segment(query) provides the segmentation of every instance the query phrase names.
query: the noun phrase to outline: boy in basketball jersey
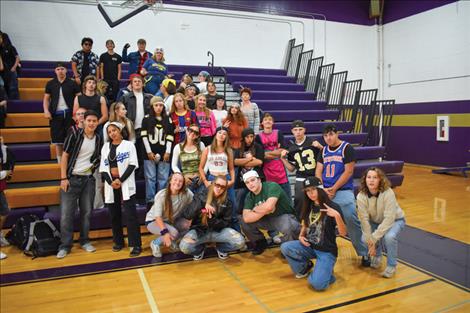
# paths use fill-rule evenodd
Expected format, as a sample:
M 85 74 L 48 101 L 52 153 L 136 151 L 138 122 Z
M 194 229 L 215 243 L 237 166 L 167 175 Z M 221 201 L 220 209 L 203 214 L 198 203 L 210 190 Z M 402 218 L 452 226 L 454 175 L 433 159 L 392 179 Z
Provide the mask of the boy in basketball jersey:
M 313 141 L 312 139 L 305 136 L 306 129 L 303 120 L 296 120 L 292 122 L 291 131 L 294 136 L 294 141 L 289 145 L 288 150 L 283 149 L 281 153 L 281 159 L 285 167 L 291 172 L 296 171 L 296 177 L 294 205 L 297 216 L 299 218 L 304 198 L 303 187 L 303 181 L 308 177 L 315 176 L 316 161 L 323 147 L 317 140 Z
M 356 211 L 356 206 L 353 188 L 353 175 L 356 159 L 354 149 L 350 144 L 339 139 L 336 126 L 332 124 L 328 124 L 323 131 L 323 137 L 326 144 L 317 161 L 316 176 L 322 180 L 325 190 L 332 201 L 338 204 L 341 208 L 346 225 L 348 234 L 358 255 L 362 257 L 362 266 L 370 266 L 370 260 L 368 256 L 368 250 L 367 246 L 362 239 L 362 232 Z

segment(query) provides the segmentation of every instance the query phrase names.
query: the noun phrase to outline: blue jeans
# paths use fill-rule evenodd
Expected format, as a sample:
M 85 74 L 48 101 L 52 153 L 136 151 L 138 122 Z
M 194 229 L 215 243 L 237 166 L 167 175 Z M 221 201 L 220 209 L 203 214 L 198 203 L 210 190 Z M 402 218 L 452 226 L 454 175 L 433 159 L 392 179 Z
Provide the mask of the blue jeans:
M 190 230 L 182 239 L 180 243 L 180 249 L 183 253 L 191 255 L 200 255 L 205 248 L 206 243 L 216 243 L 216 249 L 221 252 L 225 252 L 225 253 L 241 249 L 245 243 L 244 237 L 238 232 L 231 228 L 226 227 L 219 232 L 209 231 L 199 236 L 196 230 Z
M 300 241 L 296 240 L 283 243 L 281 246 L 281 252 L 286 258 L 293 272 L 297 274 L 301 273 L 305 271 L 309 261 L 314 258 L 316 258 L 315 265 L 313 271 L 309 274 L 308 279 L 309 284 L 316 290 L 324 290 L 336 280 L 333 274 L 334 264 L 335 266 L 336 258 L 332 253 L 320 251 L 303 245 Z
M 348 235 L 351 240 L 356 252 L 360 256 L 368 256 L 368 249 L 365 243 L 362 238 L 362 230 L 357 215 L 356 210 L 356 206 L 354 194 L 352 190 L 337 190 L 335 197 L 331 200 L 339 205 L 341 209 L 343 214 L 343 218 L 347 228 Z
M 146 203 L 153 203 L 154 201 L 155 194 L 162 189 L 166 188 L 169 176 L 170 168 L 170 163 L 161 160 L 157 163 L 151 160 L 144 160 L 144 174 L 145 178 L 146 198 Z M 157 182 L 158 184 L 158 190 L 157 187 Z
M 69 187 L 66 193 L 61 189 L 60 191 L 61 201 L 61 215 L 60 224 L 61 242 L 60 249 L 71 250 L 73 243 L 74 224 L 73 226 L 75 212 L 78 206 L 80 210 L 80 237 L 79 241 L 81 245 L 83 245 L 89 242 L 90 219 L 95 193 L 95 178 L 92 176 L 78 176 L 72 175 L 69 180 Z
M 239 232 L 240 230 L 240 225 L 238 219 L 238 208 L 235 194 L 235 190 L 233 186 L 227 190 L 228 199 L 229 198 L 232 203 L 232 216 L 231 227 L 237 231 Z M 209 181 L 214 181 L 216 177 L 210 174 L 209 174 L 206 179 Z M 228 173 L 226 176 L 227 181 L 228 181 L 232 178 L 231 177 Z M 205 187 L 203 184 L 201 185 Z
M 376 245 L 376 256 L 378 257 L 382 255 L 383 245 L 384 245 L 387 252 L 387 265 L 392 267 L 396 267 L 397 263 L 398 249 L 398 235 L 403 229 L 405 225 L 405 219 L 400 219 L 395 221 L 391 228 L 390 228 Z M 380 224 L 377 224 L 371 221 L 370 220 L 371 230 L 373 233 L 377 229 Z
M 165 228 L 167 228 L 170 234 L 172 242 L 177 242 L 180 238 L 184 236 L 189 229 L 191 221 L 184 218 L 176 218 L 173 223 L 174 224 L 169 224 L 169 222 L 164 222 Z M 158 236 L 152 241 L 157 245 L 160 246 L 162 243 L 160 234 L 161 230 L 156 223 L 152 221 L 153 222 L 147 223 L 147 229 L 153 234 Z
M 300 225 L 296 217 L 292 214 L 283 214 L 279 216 L 272 216 L 272 214 L 264 216 L 256 222 L 247 223 L 241 220 L 241 227 L 244 233 L 249 240 L 253 243 L 260 240 L 265 240 L 265 236 L 259 229 L 263 229 L 271 231 L 276 235 L 280 232 L 284 235 L 280 238 L 282 242 L 291 241 L 297 239 L 300 231 Z M 274 236 L 271 233 L 270 236 Z

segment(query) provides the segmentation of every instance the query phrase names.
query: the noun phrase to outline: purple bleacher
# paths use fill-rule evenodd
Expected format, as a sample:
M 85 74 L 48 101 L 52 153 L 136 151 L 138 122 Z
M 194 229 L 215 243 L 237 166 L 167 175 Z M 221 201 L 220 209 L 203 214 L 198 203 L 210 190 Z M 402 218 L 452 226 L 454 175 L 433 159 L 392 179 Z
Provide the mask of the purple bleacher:
M 103 208 L 99 208 L 93 209 L 91 213 L 90 224 L 90 229 L 93 230 L 106 229 L 111 228 L 111 221 L 107 206 Z M 49 218 L 60 231 L 60 210 L 55 212 L 48 212 L 44 214 L 44 218 Z M 137 212 L 138 218 L 140 225 L 145 225 L 145 218 L 147 211 L 147 206 L 137 205 Z M 79 212 L 76 212 L 74 219 L 74 231 L 76 232 L 80 230 L 80 217 Z M 122 212 L 122 220 L 123 226 L 126 226 L 125 212 Z
M 259 100 L 270 100 L 274 99 L 281 100 L 283 99 L 288 100 L 314 100 L 314 93 L 307 92 L 289 91 L 266 91 L 254 90 L 251 97 L 254 103 Z
M 263 111 L 268 112 L 272 110 L 287 110 L 285 109 L 292 110 L 324 110 L 326 107 L 326 101 L 310 100 L 257 100 L 256 102 L 254 101 Z
M 376 167 L 382 169 L 385 173 L 390 174 L 401 173 L 404 163 L 403 161 L 372 161 L 374 162 L 368 161 L 363 161 L 365 162 L 360 162 L 356 163 L 354 170 L 354 177 L 357 178 L 361 177 L 365 170 L 370 167 Z
M 289 91 L 305 91 L 304 86 L 299 84 L 293 83 L 274 83 L 258 82 L 242 81 L 238 81 L 236 82 L 232 82 L 232 87 L 233 85 L 234 90 L 238 90 L 242 88 L 243 85 L 243 87 L 247 87 L 254 90 L 266 90 Z
M 352 144 L 358 144 L 363 145 L 367 138 L 367 133 L 341 133 L 339 136 L 341 140 L 347 141 L 348 142 Z M 324 145 L 325 144 L 321 134 L 307 134 L 307 137 L 311 138 L 318 141 Z M 284 133 L 284 136 L 286 144 L 292 141 L 293 142 L 295 137 L 291 134 L 290 130 L 288 133 Z M 308 128 L 307 131 L 309 131 Z
M 323 129 L 324 126 L 329 124 L 332 122 L 314 122 L 306 121 L 305 123 L 305 127 L 306 127 L 309 133 L 321 133 Z M 276 122 L 275 120 L 274 125 L 274 129 L 278 129 L 280 130 L 285 134 L 290 134 L 291 132 L 291 122 Z M 352 126 L 352 122 L 335 122 L 335 124 L 338 130 L 344 132 L 349 130 Z
M 33 214 L 37 216 L 41 219 L 43 218 L 46 212 L 46 208 L 44 207 L 35 207 L 31 208 L 24 208 L 11 210 L 6 219 L 5 223 L 4 228 L 10 228 L 15 224 L 16 220 L 24 215 L 29 214 Z
M 54 69 L 58 61 L 38 61 L 22 60 L 21 63 L 23 69 L 29 69 L 33 68 L 40 69 Z M 66 61 L 59 61 L 61 62 L 69 69 L 71 69 L 71 64 L 70 60 Z
M 355 151 L 356 159 L 359 160 L 366 160 L 377 159 L 383 156 L 385 151 L 385 147 L 379 146 L 364 146 L 362 147 L 355 147 Z
M 24 162 L 31 161 L 46 161 L 51 160 L 50 145 L 49 143 L 34 143 L 30 144 L 13 144 L 7 145 L 15 157 L 16 161 Z
M 8 113 L 42 113 L 43 111 L 43 104 L 41 100 L 9 100 L 8 103 Z
M 292 122 L 294 120 L 301 118 L 305 121 L 313 121 L 332 120 L 336 120 L 339 115 L 339 111 L 335 110 L 291 110 L 287 111 L 288 109 L 280 111 L 269 110 L 270 113 L 273 117 L 275 122 L 284 122 L 288 121 Z
M 295 78 L 286 76 L 276 75 L 265 75 L 243 74 L 236 74 L 228 73 L 227 75 L 227 79 L 229 82 L 236 81 L 249 81 L 247 80 L 254 82 L 266 82 L 291 83 L 295 83 Z

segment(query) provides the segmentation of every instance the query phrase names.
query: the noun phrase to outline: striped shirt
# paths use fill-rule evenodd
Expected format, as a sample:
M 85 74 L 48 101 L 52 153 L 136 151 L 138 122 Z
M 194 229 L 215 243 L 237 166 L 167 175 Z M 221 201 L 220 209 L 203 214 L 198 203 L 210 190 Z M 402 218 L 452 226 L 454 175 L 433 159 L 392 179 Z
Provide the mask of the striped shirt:
M 79 129 L 75 132 L 70 132 L 65 140 L 64 145 L 64 150 L 69 156 L 67 167 L 67 177 L 69 178 L 72 174 L 85 137 L 84 129 Z M 102 143 L 102 137 L 96 134 L 95 135 L 96 138 L 95 143 L 95 149 L 90 159 L 90 163 L 93 165 L 91 169 L 92 173 L 99 166 L 100 160 L 100 155 Z

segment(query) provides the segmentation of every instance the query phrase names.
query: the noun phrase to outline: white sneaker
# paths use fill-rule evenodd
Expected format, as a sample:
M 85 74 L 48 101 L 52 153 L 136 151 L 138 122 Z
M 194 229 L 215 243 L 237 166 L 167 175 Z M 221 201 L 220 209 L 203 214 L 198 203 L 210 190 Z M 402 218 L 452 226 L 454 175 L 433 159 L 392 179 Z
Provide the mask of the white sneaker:
M 378 257 L 371 257 L 370 267 L 373 268 L 377 269 L 381 267 L 382 259 L 382 257 L 380 256 Z
M 152 240 L 150 244 L 150 247 L 152 251 L 152 255 L 157 258 L 163 257 L 162 256 L 161 250 L 159 245 L 155 244 L 153 240 Z
M 278 235 L 280 234 L 277 235 L 272 238 L 273 243 L 276 244 L 281 244 L 282 240 L 281 241 L 282 235 Z
M 7 246 L 11 245 L 10 244 L 6 238 L 5 238 L 3 234 L 0 234 L 0 246 L 2 247 Z
M 7 257 L 7 255 L 5 254 L 6 253 L 0 252 L 0 260 L 6 259 Z
M 385 270 L 382 274 L 383 277 L 388 278 L 389 278 L 393 277 L 396 271 L 396 267 L 388 266 L 387 266 Z
M 64 249 L 60 249 L 62 250 L 59 250 L 56 256 L 59 259 L 61 259 L 65 257 L 66 255 L 67 257 L 68 251 Z
M 91 243 L 87 243 L 81 246 L 83 250 L 85 250 L 87 252 L 91 253 L 96 251 L 96 249 Z
M 193 260 L 198 261 L 203 259 L 205 250 L 203 250 L 201 254 L 197 255 L 195 255 L 193 256 Z
M 219 259 L 224 260 L 228 258 L 229 257 L 228 253 L 217 250 L 216 249 Z

